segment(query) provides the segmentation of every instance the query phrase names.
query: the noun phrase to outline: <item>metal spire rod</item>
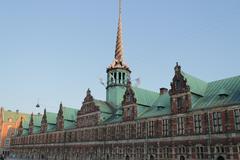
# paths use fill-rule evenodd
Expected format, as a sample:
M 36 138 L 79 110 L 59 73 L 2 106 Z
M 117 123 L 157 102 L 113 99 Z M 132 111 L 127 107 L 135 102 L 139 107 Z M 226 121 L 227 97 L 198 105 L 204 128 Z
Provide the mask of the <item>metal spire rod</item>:
M 119 0 L 119 17 L 121 17 L 122 11 L 122 0 Z

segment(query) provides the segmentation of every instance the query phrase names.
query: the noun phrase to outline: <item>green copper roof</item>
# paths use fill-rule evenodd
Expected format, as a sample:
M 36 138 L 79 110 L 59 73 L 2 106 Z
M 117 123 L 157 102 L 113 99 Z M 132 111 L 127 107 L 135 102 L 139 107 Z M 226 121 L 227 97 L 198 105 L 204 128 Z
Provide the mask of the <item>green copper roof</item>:
M 22 135 L 24 136 L 28 135 L 28 128 L 24 128 L 23 131 Z
M 65 120 L 64 121 L 64 129 L 71 129 L 76 128 L 76 122 Z
M 184 72 L 182 72 L 182 75 L 187 79 L 187 83 L 190 87 L 190 90 L 191 92 L 201 96 L 204 96 L 208 83 L 193 76 Z
M 102 113 L 113 113 L 114 108 L 109 104 L 106 102 L 99 100 L 94 99 L 94 101 L 95 105 L 99 107 L 99 108 Z
M 63 109 L 63 115 L 65 120 L 76 121 L 77 117 L 77 112 L 80 110 L 78 109 L 67 107 L 64 106 Z
M 4 122 L 8 122 L 9 118 L 12 118 L 12 121 L 15 122 L 22 116 L 24 116 L 24 117 L 28 115 L 29 114 L 23 113 L 17 112 L 19 113 L 9 110 L 4 110 L 3 115 L 3 120 Z
M 56 131 L 56 124 L 49 124 L 48 122 L 48 125 L 47 132 L 51 132 Z
M 56 120 L 57 114 L 58 113 L 46 112 L 47 118 L 47 123 L 50 124 L 56 124 Z
M 36 134 L 40 133 L 40 129 L 42 129 L 38 126 L 34 126 L 33 131 L 34 134 Z
M 142 114 L 139 118 L 143 118 L 159 116 L 166 115 L 171 113 L 170 101 L 170 97 L 168 93 L 166 93 L 162 95 L 159 95 L 157 99 L 152 106 L 153 107 L 148 108 L 148 110 Z
M 133 88 L 133 89 L 135 93 L 135 97 L 137 100 L 137 104 L 149 106 L 152 106 L 153 104 L 159 96 L 159 93 L 155 92 L 140 88 L 134 87 Z
M 214 107 L 227 105 L 231 105 L 240 104 L 240 76 L 235 76 L 237 77 L 233 77 L 221 80 L 215 81 L 208 83 L 208 86 L 205 93 L 204 97 L 201 98 L 197 101 L 191 106 L 193 106 L 192 109 L 202 109 L 210 107 Z M 218 94 L 224 92 L 222 91 L 227 92 L 227 95 L 223 96 L 221 96 Z

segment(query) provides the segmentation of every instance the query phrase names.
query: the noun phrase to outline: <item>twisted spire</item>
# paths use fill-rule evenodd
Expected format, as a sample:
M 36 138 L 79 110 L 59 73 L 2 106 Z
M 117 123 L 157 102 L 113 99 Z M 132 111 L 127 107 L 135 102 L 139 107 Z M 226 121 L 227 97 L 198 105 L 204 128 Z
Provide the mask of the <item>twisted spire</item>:
M 122 61 L 124 61 L 123 54 L 124 56 L 123 48 L 122 31 L 122 0 L 119 0 L 119 11 L 118 26 L 117 37 L 116 42 L 115 55 L 114 59 L 112 63 L 109 67 L 108 69 L 117 68 L 124 68 L 129 70 L 129 67 Z
M 120 10 L 122 10 L 121 5 L 121 0 L 119 0 L 119 12 L 118 27 L 117 38 L 116 42 L 115 55 L 115 60 L 119 61 L 117 62 L 122 62 L 123 60 L 123 48 L 122 33 L 122 20 L 121 15 L 122 11 Z

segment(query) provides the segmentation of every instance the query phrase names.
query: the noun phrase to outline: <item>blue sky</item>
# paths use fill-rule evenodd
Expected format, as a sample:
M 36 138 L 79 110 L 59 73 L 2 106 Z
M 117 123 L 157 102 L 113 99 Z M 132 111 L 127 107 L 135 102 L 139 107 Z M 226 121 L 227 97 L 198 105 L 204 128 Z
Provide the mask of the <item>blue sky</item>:
M 99 82 L 99 77 L 106 78 L 106 68 L 113 60 L 117 27 L 118 11 L 117 0 L 67 0 L 43 0 L 39 1 L 29 0 L 9 0 L 0 2 L 0 105 L 13 110 L 19 109 L 24 112 L 40 112 L 46 107 L 48 111 L 57 111 L 60 101 L 65 105 L 80 108 L 87 88 L 91 88 L 94 98 L 105 99 L 105 89 Z M 156 91 L 161 87 L 169 88 L 174 66 L 177 60 L 181 65 L 184 71 L 207 81 L 211 81 L 239 75 L 240 43 L 240 0 L 203 0 L 199 1 L 185 0 L 123 0 L 123 31 L 125 58 L 132 71 L 132 79 L 141 78 L 141 87 Z M 39 98 L 41 109 L 34 108 Z

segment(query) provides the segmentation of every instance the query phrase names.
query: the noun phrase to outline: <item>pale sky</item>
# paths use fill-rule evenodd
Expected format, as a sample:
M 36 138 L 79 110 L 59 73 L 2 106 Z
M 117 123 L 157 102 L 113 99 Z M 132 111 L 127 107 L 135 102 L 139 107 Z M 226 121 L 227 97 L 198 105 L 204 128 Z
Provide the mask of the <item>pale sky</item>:
M 87 89 L 90 88 L 94 97 L 105 101 L 105 89 L 99 82 L 99 78 L 106 79 L 106 68 L 113 61 L 117 28 L 118 12 L 118 0 L 43 0 L 39 1 L 31 0 L 8 0 L 0 2 L 0 106 L 13 110 L 18 109 L 23 112 L 42 112 L 45 107 L 50 111 L 57 111 L 61 100 L 64 105 L 80 108 Z M 141 81 L 140 87 L 158 92 L 160 87 L 170 87 L 170 83 L 173 76 L 173 69 L 177 60 L 181 65 L 184 71 L 206 81 L 211 81 L 239 75 L 240 62 L 240 0 L 203 0 L 199 1 L 187 0 L 123 0 L 123 35 L 125 58 L 132 71 L 132 79 L 140 77 Z M 39 98 L 41 109 L 34 108 Z

